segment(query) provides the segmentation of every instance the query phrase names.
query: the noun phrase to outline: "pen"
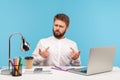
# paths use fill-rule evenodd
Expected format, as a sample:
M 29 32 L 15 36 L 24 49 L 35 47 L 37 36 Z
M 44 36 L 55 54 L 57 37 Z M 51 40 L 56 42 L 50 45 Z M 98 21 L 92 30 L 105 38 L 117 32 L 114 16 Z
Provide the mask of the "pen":
M 17 75 L 21 75 L 22 74 L 21 69 L 22 71 L 22 59 L 23 58 L 19 57 L 19 63 L 18 68 L 19 74 Z
M 14 65 L 17 70 L 18 70 L 18 58 L 14 58 Z M 15 75 L 18 75 L 18 71 L 15 70 Z
M 20 56 L 19 58 L 19 63 L 18 67 L 22 64 L 21 61 L 22 63 L 22 58 Z
M 15 69 L 15 67 L 12 61 L 11 60 L 10 58 L 9 61 L 12 65 L 14 67 Z

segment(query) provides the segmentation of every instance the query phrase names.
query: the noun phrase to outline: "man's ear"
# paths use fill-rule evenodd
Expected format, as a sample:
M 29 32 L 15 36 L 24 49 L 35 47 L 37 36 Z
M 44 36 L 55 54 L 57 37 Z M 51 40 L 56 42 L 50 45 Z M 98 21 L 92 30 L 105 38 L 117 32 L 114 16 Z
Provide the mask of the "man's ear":
M 68 25 L 66 30 L 70 29 L 69 28 L 69 27 Z

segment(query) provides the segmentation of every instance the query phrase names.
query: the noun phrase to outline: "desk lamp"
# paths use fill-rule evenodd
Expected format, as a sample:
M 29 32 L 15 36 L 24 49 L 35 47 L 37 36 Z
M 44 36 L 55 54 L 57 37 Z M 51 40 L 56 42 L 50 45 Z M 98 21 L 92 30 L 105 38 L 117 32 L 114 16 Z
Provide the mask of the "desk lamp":
M 16 35 L 20 35 L 21 37 L 22 42 L 21 46 L 21 50 L 24 51 L 28 51 L 30 48 L 29 44 L 25 41 L 25 39 L 21 33 L 19 32 L 18 32 L 11 34 L 9 37 L 9 44 L 8 48 L 9 46 L 8 59 L 8 69 L 3 69 L 1 72 L 1 74 L 11 74 L 10 68 L 10 64 L 11 52 L 10 54 L 11 50 L 10 52 L 11 48 L 11 44 L 10 41 L 12 36 Z

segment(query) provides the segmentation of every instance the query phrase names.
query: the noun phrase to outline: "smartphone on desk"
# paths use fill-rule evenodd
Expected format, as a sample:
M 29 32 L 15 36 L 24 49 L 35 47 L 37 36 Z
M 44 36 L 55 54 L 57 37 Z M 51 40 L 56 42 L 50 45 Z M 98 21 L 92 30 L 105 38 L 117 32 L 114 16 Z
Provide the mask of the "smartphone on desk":
M 34 71 L 34 73 L 40 73 L 51 74 L 51 71 L 49 70 L 45 70 L 42 68 L 35 68 Z
M 42 72 L 43 70 L 43 68 L 36 68 L 35 67 L 34 72 Z

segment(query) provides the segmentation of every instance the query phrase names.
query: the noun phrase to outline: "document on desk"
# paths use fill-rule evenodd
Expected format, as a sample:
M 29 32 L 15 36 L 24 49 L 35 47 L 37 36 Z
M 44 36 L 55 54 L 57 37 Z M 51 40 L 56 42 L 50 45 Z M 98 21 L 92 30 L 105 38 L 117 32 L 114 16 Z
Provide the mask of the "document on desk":
M 60 70 L 63 71 L 67 71 L 71 69 L 73 69 L 67 66 L 53 66 L 52 69 Z
M 39 68 L 41 69 L 36 68 L 35 69 L 27 70 L 25 70 L 24 74 L 52 74 L 52 72 L 51 71 L 46 69 L 43 69 Z

